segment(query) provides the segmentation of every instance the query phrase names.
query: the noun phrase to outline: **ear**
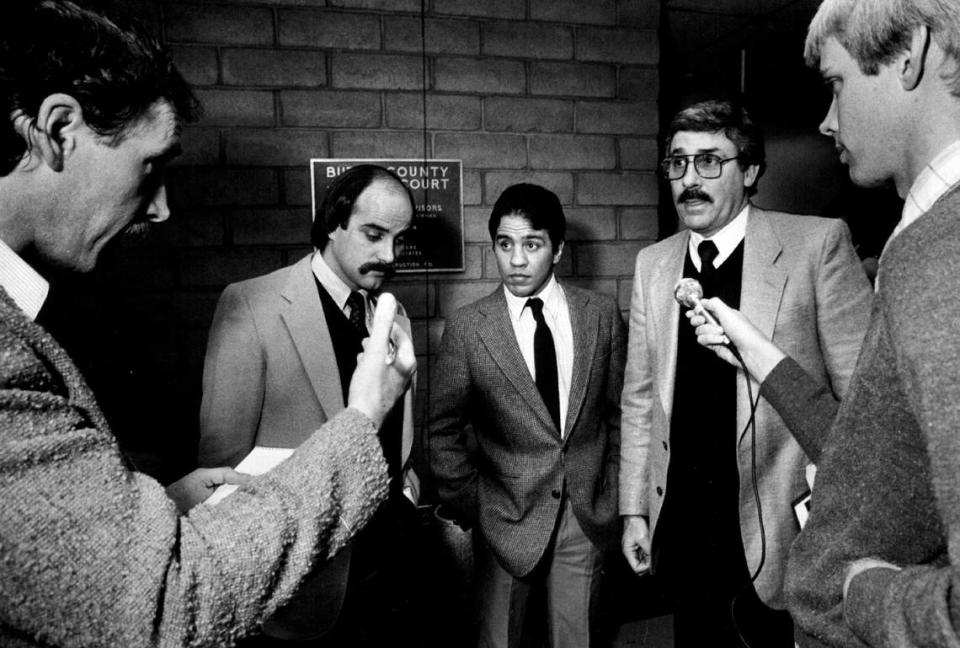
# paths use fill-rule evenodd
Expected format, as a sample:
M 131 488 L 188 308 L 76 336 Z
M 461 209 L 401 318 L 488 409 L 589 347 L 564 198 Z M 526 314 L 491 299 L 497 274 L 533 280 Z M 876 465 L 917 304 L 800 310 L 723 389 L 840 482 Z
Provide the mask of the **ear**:
M 930 35 L 927 26 L 921 26 L 914 29 L 911 38 L 909 48 L 898 57 L 896 64 L 901 85 L 904 90 L 911 91 L 915 89 L 923 78 L 926 56 L 930 43 Z
M 561 241 L 558 245 L 556 251 L 553 256 L 553 265 L 557 264 L 561 258 L 564 247 L 564 241 Z
M 744 185 L 747 189 L 751 187 L 756 183 L 759 173 L 760 166 L 755 164 L 753 165 L 749 165 L 744 172 Z
M 35 148 L 41 159 L 52 169 L 59 172 L 63 169 L 64 161 L 76 147 L 78 134 L 85 125 L 81 106 L 71 95 L 56 93 L 45 98 L 41 104 L 35 122 L 28 125 L 31 148 Z

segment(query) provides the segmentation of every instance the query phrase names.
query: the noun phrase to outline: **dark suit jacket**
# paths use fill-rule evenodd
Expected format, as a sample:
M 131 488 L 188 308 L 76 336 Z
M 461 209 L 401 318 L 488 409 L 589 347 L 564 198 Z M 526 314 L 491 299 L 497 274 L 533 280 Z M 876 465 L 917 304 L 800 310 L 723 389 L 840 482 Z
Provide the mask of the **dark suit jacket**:
M 256 445 L 286 448 L 297 448 L 305 439 L 344 406 L 341 384 L 332 344 L 308 255 L 292 266 L 227 287 L 221 296 L 210 332 L 204 367 L 200 428 L 199 462 L 201 466 L 237 465 Z M 265 626 L 275 637 L 306 638 L 325 632 L 336 620 L 343 600 L 349 571 L 350 555 L 349 546 L 324 568 L 324 574 L 303 586 L 297 597 Z M 416 497 L 419 487 L 416 476 L 408 466 L 413 437 L 411 388 L 405 398 L 402 450 L 405 483 Z M 409 319 L 399 314 L 396 321 L 410 333 Z
M 488 296 L 459 310 L 447 322 L 432 377 L 429 457 L 441 499 L 478 528 L 503 566 L 511 573 L 520 577 L 534 569 L 547 547 L 558 516 L 564 485 L 581 528 L 596 545 L 607 548 L 618 539 L 617 495 L 619 452 L 619 403 L 626 348 L 625 328 L 616 302 L 609 297 L 561 283 L 568 302 L 574 342 L 573 372 L 564 437 L 559 436 L 522 356 L 510 319 L 502 286 Z M 468 452 L 467 435 L 474 436 L 476 452 Z
M 845 393 L 866 330 L 872 298 L 871 287 L 851 245 L 848 230 L 842 221 L 768 211 L 751 206 L 745 235 L 740 310 L 765 334 L 821 383 L 828 386 L 839 399 Z M 654 533 L 664 499 L 670 458 L 670 424 L 673 402 L 680 309 L 674 298 L 674 287 L 682 275 L 690 233 L 683 231 L 638 253 L 630 312 L 630 341 L 624 389 L 620 483 L 621 514 L 650 516 L 650 533 Z M 782 589 L 787 550 L 799 530 L 792 504 L 806 492 L 805 466 L 811 461 L 768 402 L 760 399 L 755 415 L 757 434 L 757 480 L 763 508 L 766 557 L 755 586 L 762 601 L 776 608 L 783 608 Z M 763 545 L 751 478 L 751 445 L 747 424 L 751 411 L 745 373 L 737 375 L 737 459 L 740 476 L 740 529 L 748 567 L 752 573 L 760 563 Z M 752 392 L 756 400 L 760 386 L 752 380 Z M 808 448 L 813 456 L 819 449 Z

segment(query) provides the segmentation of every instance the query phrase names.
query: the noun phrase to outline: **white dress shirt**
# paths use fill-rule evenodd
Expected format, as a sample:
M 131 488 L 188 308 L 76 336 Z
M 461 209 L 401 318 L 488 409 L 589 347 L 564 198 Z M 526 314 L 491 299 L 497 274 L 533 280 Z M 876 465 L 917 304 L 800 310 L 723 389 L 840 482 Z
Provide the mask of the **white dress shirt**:
M 940 152 L 923 170 L 914 181 L 905 200 L 901 218 L 891 234 L 886 245 L 909 225 L 929 211 L 936 201 L 960 182 L 960 140 L 957 140 Z
M 0 284 L 18 306 L 30 319 L 35 320 L 49 292 L 49 283 L 4 242 L 0 239 Z
M 749 202 L 738 214 L 738 215 L 720 230 L 710 237 L 706 237 L 696 232 L 691 232 L 689 243 L 689 253 L 696 269 L 701 271 L 701 260 L 697 249 L 700 243 L 705 240 L 713 240 L 719 252 L 714 261 L 714 268 L 719 267 L 733 252 L 744 238 L 749 215 Z
M 568 304 L 563 289 L 552 275 L 547 284 L 538 294 L 527 297 L 515 297 L 504 285 L 504 289 L 511 322 L 523 357 L 532 377 L 536 379 L 534 352 L 534 336 L 536 328 L 536 322 L 530 309 L 526 307 L 527 300 L 534 297 L 540 298 L 544 303 L 543 314 L 554 340 L 558 368 L 558 384 L 561 424 L 565 425 L 573 366 L 573 336 Z
M 347 302 L 352 290 L 326 263 L 320 251 L 315 251 L 311 261 L 311 267 L 314 275 L 322 287 L 326 290 L 340 310 L 349 318 L 351 310 Z M 370 297 L 365 289 L 358 289 L 364 298 L 366 323 L 369 331 L 372 324 L 372 311 Z

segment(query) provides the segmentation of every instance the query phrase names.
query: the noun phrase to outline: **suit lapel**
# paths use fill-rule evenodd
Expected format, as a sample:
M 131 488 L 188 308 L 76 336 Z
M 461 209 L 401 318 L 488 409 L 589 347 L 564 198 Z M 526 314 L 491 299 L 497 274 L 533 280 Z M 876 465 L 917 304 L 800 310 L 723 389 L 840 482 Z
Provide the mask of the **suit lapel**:
M 568 305 L 573 337 L 573 354 L 572 377 L 569 392 L 564 437 L 565 443 L 569 440 L 584 401 L 589 381 L 591 364 L 595 355 L 600 326 L 598 309 L 590 303 L 589 293 L 583 292 L 573 287 L 563 286 Z
M 308 256 L 290 268 L 289 278 L 281 294 L 284 303 L 281 308 L 281 316 L 285 324 L 321 407 L 328 419 L 344 408 L 339 372 L 335 370 L 336 358 L 310 263 Z
M 745 237 L 740 309 L 761 332 L 772 340 L 776 325 L 787 278 L 787 273 L 775 264 L 783 251 L 782 243 L 764 215 L 764 210 L 751 206 Z M 738 429 L 742 440 L 745 431 L 751 405 L 746 387 L 746 378 L 741 370 L 738 375 Z M 752 380 L 754 399 L 758 393 L 759 385 Z
M 518 394 L 527 401 L 531 408 L 542 420 L 549 430 L 554 430 L 553 422 L 521 353 L 510 318 L 506 299 L 501 285 L 478 307 L 482 320 L 478 326 L 478 333 L 493 361 L 503 372 Z
M 676 372 L 677 346 L 677 333 L 680 315 L 680 308 L 674 297 L 674 289 L 683 272 L 690 232 L 684 232 L 667 240 L 671 245 L 664 247 L 647 283 L 651 302 L 649 310 L 653 321 L 647 324 L 654 326 L 654 339 L 658 349 L 662 350 L 656 369 L 662 408 L 668 420 L 671 418 Z

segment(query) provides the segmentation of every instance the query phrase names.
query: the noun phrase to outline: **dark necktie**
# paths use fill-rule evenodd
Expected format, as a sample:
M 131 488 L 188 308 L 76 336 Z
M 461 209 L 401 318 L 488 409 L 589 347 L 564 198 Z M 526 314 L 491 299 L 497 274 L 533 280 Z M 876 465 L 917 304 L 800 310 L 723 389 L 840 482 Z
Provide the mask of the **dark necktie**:
M 562 428 L 560 424 L 560 410 L 556 352 L 552 334 L 543 316 L 543 302 L 538 298 L 532 298 L 527 301 L 527 305 L 530 309 L 536 322 L 536 329 L 534 335 L 534 362 L 536 378 L 536 384 L 545 404 L 558 431 L 562 433 Z
M 713 263 L 719 252 L 715 243 L 710 240 L 704 240 L 698 246 L 697 250 L 701 261 L 700 278 L 702 284 L 713 286 L 715 279 L 716 270 Z
M 364 296 L 356 290 L 350 293 L 346 303 L 350 310 L 348 318 L 350 322 L 362 337 L 366 337 L 368 333 L 366 326 L 365 301 Z

